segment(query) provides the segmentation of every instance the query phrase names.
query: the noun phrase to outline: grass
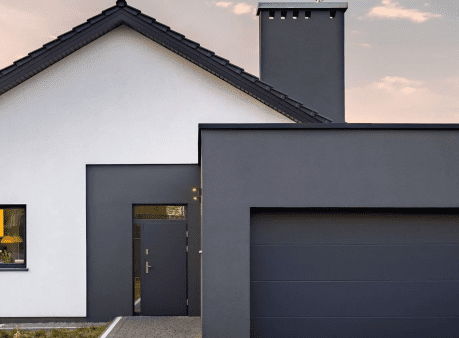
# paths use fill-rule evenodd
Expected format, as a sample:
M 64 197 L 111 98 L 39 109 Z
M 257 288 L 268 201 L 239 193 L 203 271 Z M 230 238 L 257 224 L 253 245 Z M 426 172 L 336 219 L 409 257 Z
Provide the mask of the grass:
M 35 331 L 25 330 L 0 330 L 0 338 L 17 338 L 15 337 L 24 338 L 98 338 L 103 332 L 107 326 L 101 326 L 99 327 L 93 326 L 87 328 L 69 329 L 53 329 L 49 332 L 42 330 Z

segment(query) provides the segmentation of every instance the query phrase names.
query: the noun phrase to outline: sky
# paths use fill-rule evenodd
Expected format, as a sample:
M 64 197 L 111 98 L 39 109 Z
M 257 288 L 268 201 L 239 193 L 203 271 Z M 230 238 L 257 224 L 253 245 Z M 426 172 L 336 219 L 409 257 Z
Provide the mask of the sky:
M 383 0 L 349 0 L 345 18 L 345 120 L 349 123 L 459 123 L 459 0 L 419 0 L 405 1 Z M 211 50 L 254 75 L 259 77 L 259 24 L 256 12 L 259 1 L 155 0 L 127 0 L 128 4 Z M 109 7 L 114 6 L 117 0 L 0 0 L 0 69 L 4 68 Z M 325 0 L 324 2 L 346 2 Z

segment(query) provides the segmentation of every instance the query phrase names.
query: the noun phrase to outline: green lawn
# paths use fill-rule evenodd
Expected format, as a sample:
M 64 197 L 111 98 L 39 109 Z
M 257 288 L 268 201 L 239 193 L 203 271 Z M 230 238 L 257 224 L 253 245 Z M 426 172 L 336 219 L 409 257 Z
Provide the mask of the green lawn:
M 103 332 L 107 326 L 102 326 L 98 327 L 92 326 L 88 328 L 68 329 L 52 329 L 50 333 L 44 330 L 33 331 L 25 330 L 0 330 L 0 338 L 17 338 L 15 337 L 24 338 L 98 338 Z M 19 335 L 16 333 L 19 332 Z

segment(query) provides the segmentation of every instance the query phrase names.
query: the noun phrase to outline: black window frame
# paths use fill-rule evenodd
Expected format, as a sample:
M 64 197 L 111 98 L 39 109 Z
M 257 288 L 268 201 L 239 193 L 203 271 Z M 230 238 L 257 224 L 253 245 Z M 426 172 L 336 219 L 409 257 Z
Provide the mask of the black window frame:
M 24 263 L 20 264 L 16 263 L 0 263 L 0 271 L 4 270 L 8 270 L 27 269 L 27 249 L 26 251 L 27 243 L 27 208 L 26 204 L 0 204 L 0 209 L 24 209 L 24 236 L 23 240 L 24 256 Z

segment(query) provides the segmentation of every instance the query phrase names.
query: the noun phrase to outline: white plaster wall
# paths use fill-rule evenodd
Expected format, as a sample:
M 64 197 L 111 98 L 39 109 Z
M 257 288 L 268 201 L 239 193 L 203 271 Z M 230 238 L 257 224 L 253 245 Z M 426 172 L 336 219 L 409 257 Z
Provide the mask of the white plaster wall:
M 86 164 L 153 164 L 198 163 L 198 123 L 294 123 L 288 119 L 244 93 L 129 28 L 120 27 L 64 59 L 0 97 L 0 204 L 27 204 L 27 272 L 12 272 L 0 271 L 1 300 L 0 317 L 58 317 L 86 316 Z

